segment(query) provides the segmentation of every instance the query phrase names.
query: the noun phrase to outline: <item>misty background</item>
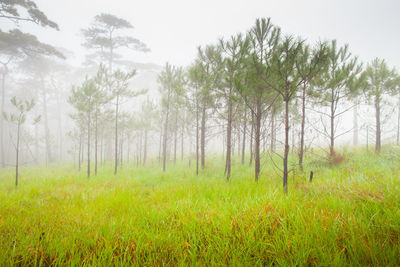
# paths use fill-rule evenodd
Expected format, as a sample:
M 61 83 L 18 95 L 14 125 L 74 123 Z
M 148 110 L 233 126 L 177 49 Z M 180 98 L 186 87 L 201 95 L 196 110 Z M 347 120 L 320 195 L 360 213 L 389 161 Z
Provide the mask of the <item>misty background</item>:
M 400 68 L 399 37 L 400 20 L 398 16 L 400 2 L 395 0 L 369 1 L 320 1 L 316 0 L 298 1 L 177 1 L 105 1 L 56 1 L 36 0 L 37 5 L 49 18 L 58 24 L 59 31 L 36 25 L 32 23 L 18 22 L 17 26 L 21 31 L 33 34 L 42 42 L 52 45 L 65 55 L 65 60 L 57 59 L 48 64 L 43 63 L 48 72 L 43 76 L 37 66 L 29 69 L 29 62 L 13 65 L 5 82 L 6 93 L 5 111 L 13 111 L 8 99 L 15 95 L 23 97 L 29 96 L 38 99 L 35 114 L 43 114 L 44 106 L 47 114 L 36 126 L 26 126 L 26 132 L 24 136 L 23 163 L 26 164 L 59 160 L 72 160 L 74 156 L 74 142 L 69 135 L 74 127 L 74 123 L 70 117 L 73 109 L 67 100 L 71 93 L 71 88 L 97 72 L 97 66 L 85 64 L 88 51 L 83 45 L 84 39 L 81 30 L 89 27 L 96 15 L 103 13 L 108 13 L 127 20 L 133 25 L 134 29 L 124 30 L 123 34 L 135 37 L 147 45 L 151 51 L 145 53 L 124 48 L 119 51 L 127 69 L 136 69 L 137 73 L 130 83 L 130 87 L 140 90 L 146 88 L 147 94 L 126 101 L 122 107 L 123 111 L 138 113 L 144 100 L 149 98 L 160 105 L 159 85 L 157 78 L 166 63 L 186 67 L 192 63 L 197 54 L 197 47 L 216 43 L 219 38 L 228 37 L 239 32 L 245 33 L 254 23 L 257 18 L 271 17 L 273 24 L 280 26 L 285 33 L 298 35 L 304 38 L 310 43 L 336 39 L 340 45 L 348 44 L 352 53 L 365 63 L 377 57 L 386 60 L 390 67 Z M 368 103 L 360 103 L 359 112 L 359 144 L 365 144 L 367 127 L 373 126 L 374 119 L 372 115 L 374 111 Z M 389 105 L 383 110 L 384 134 L 383 142 L 390 142 L 396 139 L 397 119 L 391 116 L 396 110 Z M 347 133 L 339 138 L 338 143 L 344 145 L 352 145 L 352 126 L 353 114 L 350 109 L 341 119 L 339 130 Z M 211 152 L 222 152 L 223 133 L 216 120 L 211 122 L 215 126 L 208 137 L 207 150 Z M 12 134 L 14 126 L 5 124 L 5 133 L 7 165 L 12 166 L 14 157 L 14 140 Z M 149 155 L 156 156 L 159 152 L 159 134 L 154 130 L 149 139 Z M 314 146 L 323 148 L 327 146 L 326 140 L 315 131 L 308 129 Z M 185 141 L 185 153 L 194 153 L 194 142 L 188 137 Z M 15 23 L 2 20 L 1 30 L 7 31 L 16 27 Z M 50 140 L 52 153 L 51 160 L 44 154 L 46 138 Z M 282 140 L 283 127 L 278 128 L 277 140 Z M 33 137 L 40 140 L 35 152 Z M 318 113 L 309 115 L 318 122 Z M 394 104 L 397 100 L 388 98 L 386 102 Z M 48 123 L 49 133 L 44 130 L 44 123 Z M 292 137 L 294 145 L 296 136 Z M 43 98 L 41 91 L 46 92 Z M 375 138 L 371 134 L 370 141 Z

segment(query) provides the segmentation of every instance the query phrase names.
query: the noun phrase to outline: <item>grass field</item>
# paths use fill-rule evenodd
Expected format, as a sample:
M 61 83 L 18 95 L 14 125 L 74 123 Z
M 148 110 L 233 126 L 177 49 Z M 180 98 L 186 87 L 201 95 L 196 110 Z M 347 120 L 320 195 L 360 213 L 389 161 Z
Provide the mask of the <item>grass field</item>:
M 268 158 L 262 170 L 262 177 L 258 183 L 253 182 L 253 168 L 240 165 L 239 160 L 235 161 L 230 182 L 226 182 L 223 175 L 223 162 L 221 157 L 207 158 L 207 167 L 196 177 L 193 164 L 191 170 L 184 161 L 176 165 L 170 164 L 167 172 L 163 173 L 157 164 L 143 168 L 123 166 L 118 175 L 114 177 L 112 166 L 104 167 L 97 177 L 86 178 L 84 170 L 79 174 L 71 164 L 22 168 L 19 188 L 14 187 L 13 169 L 0 170 L 0 265 L 93 265 L 104 266 L 117 265 L 174 266 L 179 265 L 236 266 L 287 265 L 354 266 L 377 265 L 400 266 L 400 149 L 387 146 L 380 155 L 358 151 L 345 151 L 345 162 L 333 167 L 325 165 L 315 157 L 309 157 L 304 174 L 297 171 L 291 172 L 289 179 L 289 194 L 284 196 L 280 174 Z M 308 180 L 308 171 L 314 169 L 314 181 L 310 184 Z

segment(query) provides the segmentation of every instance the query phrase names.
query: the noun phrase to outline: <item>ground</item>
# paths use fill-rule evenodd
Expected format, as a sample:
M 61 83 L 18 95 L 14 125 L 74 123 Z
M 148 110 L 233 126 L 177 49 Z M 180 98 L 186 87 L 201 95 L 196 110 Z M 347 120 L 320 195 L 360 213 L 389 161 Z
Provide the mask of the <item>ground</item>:
M 235 158 L 230 182 L 224 179 L 222 155 L 207 157 L 206 168 L 196 177 L 193 165 L 189 168 L 186 160 L 174 165 L 170 163 L 165 174 L 155 160 L 146 167 L 137 167 L 135 163 L 124 163 L 118 175 L 114 177 L 112 165 L 100 167 L 99 175 L 86 178 L 84 169 L 79 173 L 71 163 L 21 168 L 19 187 L 15 188 L 12 168 L 0 171 L 0 259 L 1 265 L 139 265 L 149 266 L 204 265 L 210 266 L 233 265 L 251 266 L 272 265 L 321 265 L 325 266 L 362 265 L 400 265 L 400 174 L 400 149 L 396 147 L 386 147 L 380 155 L 360 149 L 352 150 L 340 149 L 344 161 L 334 166 L 330 165 L 319 156 L 307 154 L 306 169 L 303 173 L 294 168 L 289 177 L 289 193 L 285 195 L 282 188 L 281 174 L 269 156 L 263 159 L 261 178 L 256 184 L 253 178 L 253 169 L 247 165 L 241 166 L 239 158 Z M 314 171 L 313 183 L 307 182 L 310 169 Z M 290 165 L 295 168 L 295 154 Z M 277 165 L 279 158 L 273 158 Z

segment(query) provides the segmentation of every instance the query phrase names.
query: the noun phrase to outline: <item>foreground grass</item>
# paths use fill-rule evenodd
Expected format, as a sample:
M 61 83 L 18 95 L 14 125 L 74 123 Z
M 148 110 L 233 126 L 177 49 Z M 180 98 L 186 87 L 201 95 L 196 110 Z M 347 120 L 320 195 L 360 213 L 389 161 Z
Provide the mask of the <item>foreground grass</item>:
M 164 265 L 244 265 L 248 266 L 269 265 L 400 265 L 400 259 L 400 198 L 400 152 L 391 147 L 379 156 L 358 152 L 346 152 L 347 161 L 336 167 L 322 167 L 320 162 L 310 159 L 307 166 L 312 166 L 315 176 L 312 185 L 307 180 L 308 173 L 292 172 L 289 181 L 289 195 L 283 195 L 281 178 L 271 162 L 264 166 L 261 179 L 257 184 L 253 180 L 252 168 L 235 164 L 231 181 L 227 183 L 223 177 L 222 161 L 217 159 L 208 159 L 207 168 L 197 177 L 185 163 L 170 168 L 167 173 L 162 173 L 156 164 L 145 168 L 123 167 L 117 176 L 112 175 L 112 167 L 104 167 L 98 176 L 89 179 L 69 165 L 25 168 L 21 172 L 20 188 L 14 189 L 12 169 L 0 171 L 0 264 L 5 265 Z

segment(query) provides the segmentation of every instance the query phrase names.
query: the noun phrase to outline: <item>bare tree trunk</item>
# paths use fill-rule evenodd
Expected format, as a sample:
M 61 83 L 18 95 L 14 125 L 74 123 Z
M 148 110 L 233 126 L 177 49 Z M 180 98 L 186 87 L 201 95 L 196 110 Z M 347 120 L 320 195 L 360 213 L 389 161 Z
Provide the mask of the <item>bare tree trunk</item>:
M 103 129 L 101 129 L 100 134 L 100 160 L 100 161 L 102 167 L 104 162 L 103 147 L 104 143 L 103 144 L 104 136 Z
M 196 101 L 196 175 L 200 174 L 199 173 L 199 104 L 197 99 Z
M 142 141 L 143 137 L 142 132 L 140 132 L 139 139 L 139 147 L 138 151 L 139 155 L 139 165 L 143 164 L 142 163 Z
M 331 105 L 330 124 L 330 156 L 333 156 L 335 153 L 334 149 L 335 135 L 334 125 L 335 113 L 335 104 L 334 95 L 334 91 L 335 90 L 331 89 Z
M 17 136 L 16 153 L 16 178 L 15 182 L 16 188 L 18 185 L 18 179 L 19 163 L 19 151 L 20 135 L 20 131 L 21 119 L 21 115 L 18 121 Z
M 95 176 L 97 175 L 98 165 L 98 115 L 97 106 L 96 106 L 95 123 Z
M 181 132 L 181 159 L 183 162 L 184 154 L 184 123 L 182 123 Z
M 241 148 L 241 142 L 240 135 L 241 137 L 240 129 L 240 125 L 238 122 L 237 129 L 237 142 L 238 140 L 237 149 L 238 156 L 240 156 Z
M 252 117 L 251 120 L 251 124 L 250 141 L 250 156 L 249 165 L 252 165 L 253 157 L 253 145 L 254 135 L 253 137 L 254 133 L 254 116 L 252 112 L 251 117 Z
M 292 127 L 291 133 L 292 143 L 291 148 L 293 153 L 295 150 L 295 141 L 296 143 L 295 138 L 296 133 L 295 128 L 295 123 L 293 118 L 292 117 L 292 122 L 291 129 Z
M 161 163 L 161 159 L 162 143 L 162 138 L 163 134 L 162 127 L 160 127 L 160 131 L 159 146 L 159 150 L 158 161 L 159 165 Z
M 80 172 L 81 168 L 81 164 L 82 158 L 81 159 L 82 151 L 82 140 L 83 130 L 81 130 L 79 138 L 79 149 L 78 164 L 78 169 Z
M 376 118 L 376 143 L 375 148 L 376 152 L 380 152 L 381 150 L 381 129 L 380 112 L 380 98 L 378 95 L 375 100 Z
M 43 89 L 43 111 L 45 136 L 46 148 L 46 165 L 48 162 L 52 162 L 51 150 L 50 143 L 50 131 L 48 126 L 48 122 L 47 103 L 47 98 L 46 93 Z
M 299 157 L 299 167 L 302 172 L 303 170 L 303 162 L 304 148 L 304 144 L 305 126 L 305 107 L 306 91 L 306 87 L 304 83 L 302 90 L 302 107 L 301 121 L 300 138 Z
M 165 173 L 166 167 L 167 149 L 167 143 L 168 127 L 169 109 L 169 95 L 168 93 L 168 97 L 166 109 L 166 115 L 164 127 L 163 147 L 163 170 Z
M 142 149 L 144 149 L 143 154 L 143 166 L 147 165 L 146 164 L 147 156 L 147 147 L 148 131 L 146 128 L 144 131 L 144 145 L 143 143 L 144 148 Z
M 90 137 L 91 139 L 90 132 L 91 116 L 90 112 L 88 112 L 88 124 L 87 141 L 87 158 L 88 156 L 87 160 L 88 162 L 87 171 L 88 179 L 90 176 Z
M 62 129 L 62 116 L 63 112 L 61 106 L 62 108 L 62 104 L 60 94 L 60 90 L 57 90 L 57 100 L 58 112 L 57 117 L 58 115 L 58 135 L 59 153 L 59 161 L 62 161 L 63 150 Z
M 226 143 L 227 141 L 226 150 L 226 163 L 225 167 L 226 179 L 229 180 L 231 171 L 231 144 L 232 146 L 231 142 L 232 122 L 232 101 L 231 97 L 228 97 L 228 112 L 227 131 L 227 136 Z
M 123 131 L 122 129 L 121 133 L 119 145 L 120 146 L 119 151 L 119 156 L 120 166 L 122 169 L 123 163 L 123 148 L 124 148 L 123 144 L 124 140 Z
M 241 164 L 244 165 L 245 161 L 245 153 L 246 139 L 247 123 L 247 110 L 246 106 L 244 106 L 245 110 L 244 116 L 243 131 L 242 149 L 242 155 Z
M 119 99 L 119 95 L 117 95 L 116 101 L 115 118 L 115 162 L 114 171 L 114 175 L 116 175 L 118 170 L 118 117 Z
M 288 90 L 286 90 L 285 103 L 285 145 L 284 149 L 283 166 L 283 183 L 284 193 L 287 194 L 288 190 L 287 182 L 288 180 L 288 163 L 289 143 L 289 94 Z
M 129 165 L 130 159 L 130 150 L 131 144 L 130 135 L 127 135 L 127 160 L 126 160 Z
M 203 100 L 202 112 L 201 125 L 201 168 L 204 169 L 205 167 L 205 140 L 206 122 L 206 105 Z
M 176 164 L 177 152 L 177 135 L 178 127 L 177 129 L 178 119 L 178 113 L 176 109 L 175 119 L 175 123 L 174 138 L 174 164 Z
M 262 114 L 261 109 L 261 100 L 259 99 L 257 99 L 256 107 L 256 111 L 255 120 L 256 118 L 255 125 L 255 181 L 257 182 L 259 178 L 260 168 L 260 139 L 261 119 Z
M 273 152 L 275 151 L 276 131 L 275 122 L 275 118 L 276 112 L 274 107 L 272 108 L 271 119 L 271 139 L 270 148 L 271 152 Z

